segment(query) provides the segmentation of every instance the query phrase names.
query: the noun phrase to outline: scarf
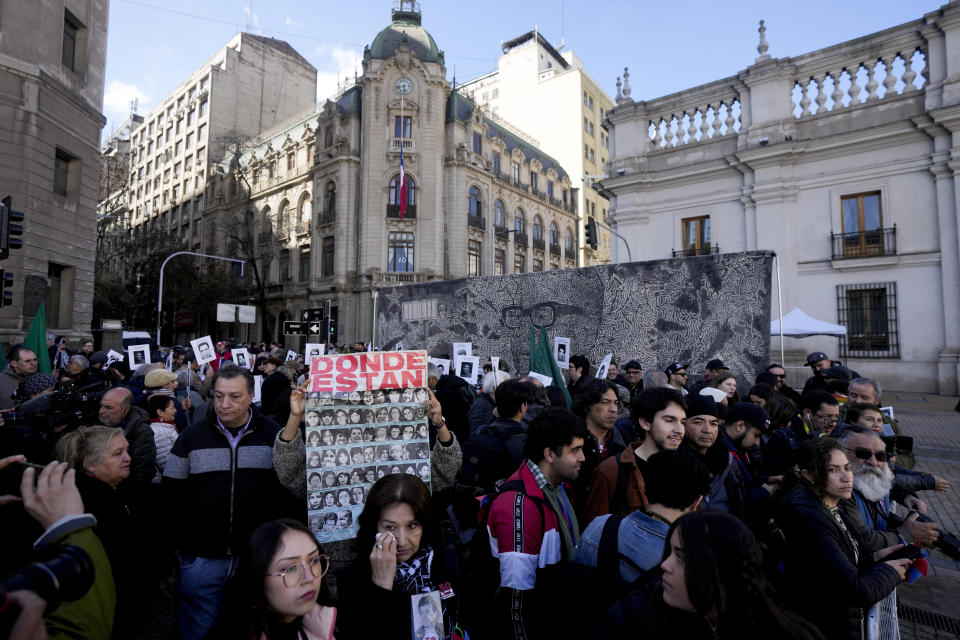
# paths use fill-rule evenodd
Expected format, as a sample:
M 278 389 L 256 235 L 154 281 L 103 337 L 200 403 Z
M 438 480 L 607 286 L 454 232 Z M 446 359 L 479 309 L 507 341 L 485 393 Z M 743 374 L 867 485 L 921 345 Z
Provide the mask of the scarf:
M 435 589 L 432 583 L 430 573 L 434 552 L 428 544 L 420 550 L 406 562 L 398 561 L 394 582 L 394 589 L 410 595 L 427 593 Z

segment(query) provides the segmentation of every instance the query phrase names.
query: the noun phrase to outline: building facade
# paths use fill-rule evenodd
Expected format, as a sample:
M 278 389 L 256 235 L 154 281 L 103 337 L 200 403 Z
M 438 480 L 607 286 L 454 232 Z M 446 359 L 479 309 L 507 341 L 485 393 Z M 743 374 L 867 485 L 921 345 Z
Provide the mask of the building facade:
M 603 124 L 606 112 L 614 105 L 613 101 L 585 69 L 572 50 L 559 52 L 535 29 L 504 43 L 496 70 L 461 85 L 458 89 L 480 104 L 494 121 L 506 120 L 540 141 L 541 146 L 571 172 L 571 181 L 577 193 L 578 239 L 583 239 L 583 224 L 591 219 L 609 225 L 607 200 L 596 188 L 596 182 L 606 175 L 609 155 L 609 136 Z M 607 229 L 600 227 L 597 250 L 581 241 L 576 242 L 581 251 L 580 264 L 585 266 L 610 262 L 612 236 Z M 557 132 L 571 132 L 558 136 Z
M 0 4 L 0 150 L 4 159 L 0 166 L 0 198 L 10 195 L 14 209 L 24 213 L 22 249 L 13 251 L 0 267 L 14 274 L 13 304 L 0 309 L 0 334 L 11 343 L 22 339 L 39 306 L 44 303 L 48 330 L 74 337 L 89 335 L 93 300 L 95 225 L 100 165 L 99 138 L 105 119 L 102 113 L 108 8 L 108 0 L 57 0 L 41 3 L 25 0 L 11 0 Z
M 126 217 L 120 221 L 120 229 L 131 229 L 134 237 L 154 231 L 175 235 L 189 250 L 198 251 L 209 244 L 213 229 L 203 227 L 204 196 L 210 164 L 220 161 L 227 149 L 239 147 L 253 135 L 277 125 L 300 113 L 315 109 L 317 70 L 286 42 L 241 32 L 157 105 L 130 134 L 129 173 L 125 186 L 126 209 Z M 114 236 L 106 243 L 105 268 L 113 272 L 123 272 L 126 258 L 118 248 L 123 239 Z
M 184 234 L 200 251 L 248 260 L 246 283 L 261 310 L 255 334 L 293 344 L 296 338 L 282 334 L 283 321 L 299 320 L 304 309 L 331 307 L 332 340 L 339 342 L 370 341 L 379 287 L 441 279 L 577 267 L 575 197 L 569 176 L 555 159 L 542 152 L 525 136 L 491 119 L 473 102 L 447 83 L 443 54 L 421 23 L 421 14 L 412 2 L 392 11 L 392 23 L 378 34 L 364 52 L 363 71 L 353 85 L 317 109 L 261 131 L 238 151 L 229 148 L 208 176 L 198 223 L 205 229 L 199 238 Z M 401 219 L 400 154 L 407 183 L 406 209 Z
M 862 374 L 880 379 L 885 388 L 957 395 L 960 346 L 960 244 L 958 221 L 960 133 L 960 3 L 952 2 L 915 21 L 794 58 L 771 58 L 762 23 L 757 62 L 734 76 L 657 99 L 638 101 L 623 97 L 608 114 L 612 141 L 611 177 L 601 185 L 611 197 L 612 215 L 618 231 L 629 239 L 634 261 L 747 250 L 773 250 L 779 258 L 783 313 L 798 306 L 812 316 L 845 325 L 847 337 L 786 339 L 787 364 L 800 365 L 806 352 L 820 350 Z M 781 306 L 774 294 L 773 318 Z M 780 341 L 774 337 L 772 352 L 777 353 Z M 614 247 L 614 260 L 625 259 Z

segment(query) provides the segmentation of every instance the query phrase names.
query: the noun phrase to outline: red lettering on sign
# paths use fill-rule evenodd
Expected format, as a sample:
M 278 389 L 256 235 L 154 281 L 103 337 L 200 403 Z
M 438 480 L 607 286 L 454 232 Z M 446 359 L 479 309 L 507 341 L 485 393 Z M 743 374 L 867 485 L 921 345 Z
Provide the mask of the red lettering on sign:
M 403 369 L 404 365 L 404 358 L 400 353 L 394 352 L 388 352 L 384 354 L 384 364 L 383 369 L 386 371 L 397 371 Z M 383 388 L 389 388 L 388 386 Z
M 423 379 L 423 370 L 422 367 L 414 371 L 406 370 L 402 371 L 402 382 L 401 387 L 421 387 L 425 386 Z
M 372 352 L 359 355 L 360 361 L 360 371 L 366 371 L 379 372 L 381 369 L 381 354 Z
M 382 389 L 386 389 L 399 388 L 399 383 L 395 371 L 387 371 L 383 376 L 379 383 L 378 388 Z
M 336 364 L 337 371 L 349 373 L 356 370 L 358 366 L 358 359 L 353 356 L 339 357 Z
M 407 352 L 407 361 L 406 368 L 414 370 L 419 369 L 423 369 L 426 365 L 425 357 L 423 352 Z
M 347 373 L 339 373 L 336 377 L 336 390 L 342 392 L 350 392 L 358 389 L 358 387 L 356 378 L 352 375 L 348 375 Z
M 320 392 L 328 392 L 333 391 L 331 384 L 332 380 L 330 375 L 312 375 L 310 379 L 311 381 L 311 392 L 317 393 Z
M 332 373 L 334 365 L 334 358 L 330 357 L 321 356 L 319 357 L 313 358 L 310 364 L 310 372 L 311 376 L 330 374 Z

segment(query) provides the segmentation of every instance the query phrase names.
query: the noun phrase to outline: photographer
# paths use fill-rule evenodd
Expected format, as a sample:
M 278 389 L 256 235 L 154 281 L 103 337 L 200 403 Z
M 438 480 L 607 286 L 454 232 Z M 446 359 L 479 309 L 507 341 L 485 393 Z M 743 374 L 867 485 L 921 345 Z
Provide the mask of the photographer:
M 83 513 L 83 504 L 75 485 L 75 472 L 62 463 L 50 463 L 40 473 L 38 479 L 33 468 L 24 470 L 20 488 L 22 497 L 8 495 L 0 496 L 0 505 L 5 511 L 16 508 L 13 504 L 21 501 L 26 511 L 46 530 L 34 544 L 35 551 L 48 554 L 72 545 L 84 551 L 91 564 L 86 573 L 92 573 L 92 584 L 79 599 L 63 603 L 46 612 L 47 602 L 32 590 L 17 588 L 8 593 L 1 587 L 15 580 L 9 579 L 0 583 L 0 622 L 5 621 L 5 615 L 16 615 L 9 636 L 11 640 L 74 638 L 80 637 L 93 640 L 106 639 L 111 636 L 116 594 L 108 559 L 101 543 L 94 531 L 96 521 L 91 515 Z M 26 461 L 22 455 L 0 459 L 0 470 Z

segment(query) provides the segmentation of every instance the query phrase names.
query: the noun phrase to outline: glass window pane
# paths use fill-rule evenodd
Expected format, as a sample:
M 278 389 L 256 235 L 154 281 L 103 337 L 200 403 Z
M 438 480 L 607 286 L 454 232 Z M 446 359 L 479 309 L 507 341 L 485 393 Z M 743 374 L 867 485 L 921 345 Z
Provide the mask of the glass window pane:
M 857 198 L 847 198 L 843 199 L 843 233 L 854 233 L 860 231 L 858 218 L 857 203 Z
M 880 202 L 879 193 L 862 197 L 863 209 L 863 231 L 869 231 L 876 230 L 881 228 L 880 210 Z

